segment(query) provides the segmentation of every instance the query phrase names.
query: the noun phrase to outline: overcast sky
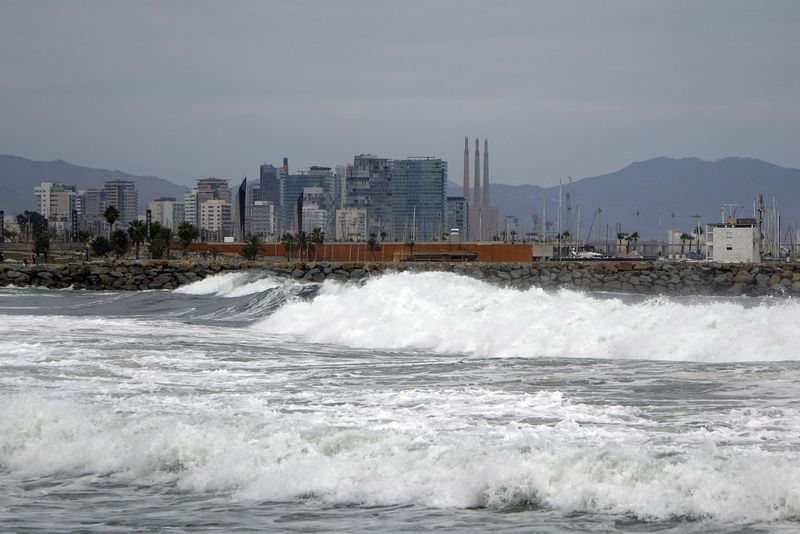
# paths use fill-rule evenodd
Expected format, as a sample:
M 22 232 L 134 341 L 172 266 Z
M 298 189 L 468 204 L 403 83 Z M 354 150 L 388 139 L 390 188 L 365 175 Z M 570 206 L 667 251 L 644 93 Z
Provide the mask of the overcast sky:
M 451 179 L 461 182 L 464 135 L 489 139 L 493 182 L 551 184 L 568 175 L 577 178 L 609 172 L 636 161 L 662 155 L 703 157 L 750 156 L 800 168 L 800 1 L 707 1 L 554 2 L 466 0 L 418 1 L 144 2 L 0 1 L 0 152 L 160 176 L 184 184 L 208 175 L 234 179 L 257 176 L 259 164 L 289 156 L 291 170 L 346 163 L 355 154 L 367 152 L 388 157 L 435 155 L 449 160 Z

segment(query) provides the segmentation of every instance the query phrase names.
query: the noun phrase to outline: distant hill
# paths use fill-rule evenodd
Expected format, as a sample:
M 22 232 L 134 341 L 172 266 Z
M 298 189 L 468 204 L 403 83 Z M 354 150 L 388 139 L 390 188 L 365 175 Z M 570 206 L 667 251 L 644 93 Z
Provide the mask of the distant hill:
M 139 193 L 139 213 L 143 214 L 150 200 L 163 196 L 180 198 L 187 192 L 188 188 L 174 184 L 164 179 L 153 176 L 135 176 L 123 172 L 78 166 L 61 160 L 47 161 L 36 161 L 16 156 L 0 155 L 0 208 L 8 213 L 16 213 L 35 208 L 34 187 L 44 181 L 58 181 L 76 185 L 79 190 L 91 187 L 102 187 L 104 181 L 115 179 L 129 180 L 135 182 Z
M 676 159 L 661 157 L 632 164 L 615 172 L 562 184 L 563 203 L 566 209 L 566 192 L 571 192 L 573 234 L 577 217 L 577 205 L 581 204 L 581 235 L 586 236 L 598 206 L 603 210 L 600 216 L 601 235 L 605 235 L 605 225 L 609 223 L 609 233 L 614 236 L 617 223 L 621 222 L 624 233 L 636 231 L 636 210 L 640 212 L 639 227 L 642 238 L 656 238 L 659 234 L 659 215 L 661 219 L 662 236 L 671 226 L 687 231 L 695 224 L 694 214 L 701 215 L 700 224 L 718 222 L 722 204 L 734 204 L 744 207 L 737 210 L 736 217 L 752 217 L 754 195 L 764 194 L 765 203 L 771 204 L 773 195 L 778 200 L 784 228 L 790 225 L 796 229 L 800 219 L 800 169 L 785 168 L 757 159 L 731 157 L 716 161 L 708 161 L 695 158 Z M 506 214 L 518 217 L 525 231 L 531 230 L 533 213 L 541 215 L 543 200 L 548 199 L 546 208 L 548 222 L 557 220 L 558 186 L 545 188 L 529 185 L 512 186 L 494 183 L 490 187 L 491 202 L 498 207 L 501 220 Z M 449 186 L 449 195 L 460 195 L 463 187 L 451 182 Z

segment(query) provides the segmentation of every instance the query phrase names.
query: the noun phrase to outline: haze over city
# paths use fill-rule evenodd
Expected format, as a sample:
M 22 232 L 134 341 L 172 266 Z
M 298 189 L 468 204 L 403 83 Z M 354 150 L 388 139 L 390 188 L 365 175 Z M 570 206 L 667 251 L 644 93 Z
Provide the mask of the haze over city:
M 6 1 L 0 8 L 0 100 L 3 111 L 0 152 L 45 160 L 59 158 L 81 164 L 156 175 L 187 185 L 204 175 L 233 179 L 258 176 L 258 164 L 288 156 L 293 170 L 349 162 L 354 154 L 368 152 L 386 157 L 435 155 L 451 162 L 450 178 L 459 181 L 463 136 L 489 138 L 493 153 L 493 182 L 553 185 L 559 178 L 592 176 L 655 156 L 718 158 L 749 155 L 793 168 L 800 165 L 795 143 L 799 135 L 800 42 L 796 37 L 800 6 L 795 2 L 577 2 L 567 3 L 454 1 L 398 3 L 352 2 L 236 2 L 224 7 L 208 2 L 140 3 Z

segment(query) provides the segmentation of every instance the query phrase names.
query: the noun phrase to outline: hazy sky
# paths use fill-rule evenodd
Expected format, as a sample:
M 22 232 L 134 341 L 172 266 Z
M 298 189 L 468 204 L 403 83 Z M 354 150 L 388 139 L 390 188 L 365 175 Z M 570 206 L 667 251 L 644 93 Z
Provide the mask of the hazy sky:
M 0 1 L 0 152 L 160 176 L 185 184 L 204 175 L 234 179 L 257 176 L 259 164 L 289 156 L 291 170 L 344 163 L 363 152 L 392 157 L 433 154 L 449 160 L 451 179 L 461 182 L 464 135 L 489 139 L 493 182 L 552 184 L 569 175 L 577 178 L 616 170 L 631 162 L 661 155 L 702 157 L 753 156 L 787 166 L 800 166 L 800 1 L 604 1 L 564 2 L 464 0 L 420 1 L 142 2 Z

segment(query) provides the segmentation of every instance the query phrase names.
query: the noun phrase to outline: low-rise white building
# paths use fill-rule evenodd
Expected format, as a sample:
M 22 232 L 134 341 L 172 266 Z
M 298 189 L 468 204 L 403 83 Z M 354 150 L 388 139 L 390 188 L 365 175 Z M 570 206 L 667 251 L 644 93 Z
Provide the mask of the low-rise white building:
M 761 260 L 759 238 L 759 227 L 755 224 L 715 224 L 707 227 L 708 258 L 712 261 L 730 263 L 759 263 Z

